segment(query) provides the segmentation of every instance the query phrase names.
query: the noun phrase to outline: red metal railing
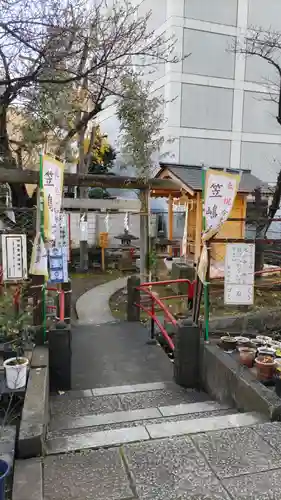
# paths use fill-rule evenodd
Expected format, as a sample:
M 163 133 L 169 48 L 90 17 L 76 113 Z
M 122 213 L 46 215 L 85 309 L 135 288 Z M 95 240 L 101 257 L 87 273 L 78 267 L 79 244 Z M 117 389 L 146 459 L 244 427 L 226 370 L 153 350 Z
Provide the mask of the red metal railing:
M 154 325 L 157 325 L 164 338 L 167 342 L 171 350 L 173 351 L 175 346 L 167 331 L 160 321 L 156 314 L 155 306 L 157 305 L 159 309 L 163 311 L 164 315 L 164 323 L 167 322 L 171 324 L 176 327 L 177 325 L 177 321 L 176 319 L 164 303 L 165 300 L 170 300 L 182 298 L 193 299 L 194 289 L 194 283 L 187 279 L 175 279 L 177 280 L 172 280 L 152 282 L 143 283 L 136 289 L 141 291 L 151 299 L 151 307 L 149 308 L 140 303 L 135 305 L 140 309 L 146 313 L 151 319 L 151 338 L 154 339 Z M 173 284 L 187 284 L 187 295 L 173 295 L 160 298 L 153 293 L 151 289 L 155 286 L 161 286 L 170 285 Z

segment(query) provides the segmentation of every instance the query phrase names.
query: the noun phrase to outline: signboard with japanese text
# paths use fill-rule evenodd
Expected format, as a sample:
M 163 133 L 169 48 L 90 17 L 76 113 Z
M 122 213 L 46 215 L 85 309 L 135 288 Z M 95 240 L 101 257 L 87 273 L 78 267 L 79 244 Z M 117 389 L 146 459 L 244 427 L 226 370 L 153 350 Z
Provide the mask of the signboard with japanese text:
M 68 219 L 67 213 L 61 212 L 59 219 L 60 226 L 60 230 L 57 236 L 56 240 L 53 245 L 49 250 L 49 281 L 52 283 L 63 283 L 68 282 L 68 271 L 69 249 Z
M 18 281 L 22 280 L 27 279 L 27 254 L 26 247 L 27 249 L 26 235 L 22 234 L 2 234 L 1 238 L 2 254 L 2 263 L 3 281 Z
M 226 244 L 225 274 L 224 289 L 224 303 L 228 305 L 252 305 L 254 301 L 254 281 L 255 259 L 255 244 L 237 243 Z
M 67 256 L 67 261 L 70 261 L 70 248 L 69 227 L 69 216 L 70 215 L 65 212 L 61 212 L 60 215 L 60 231 L 56 239 L 55 246 L 60 247 L 60 246 L 65 249 Z
M 108 232 L 101 232 L 99 235 L 99 246 L 102 248 L 108 248 Z
M 62 201 L 64 164 L 56 160 L 49 156 L 44 155 L 42 159 L 42 183 L 44 206 L 44 234 L 45 240 L 50 241 L 56 240 L 60 225 L 59 224 L 59 220 Z

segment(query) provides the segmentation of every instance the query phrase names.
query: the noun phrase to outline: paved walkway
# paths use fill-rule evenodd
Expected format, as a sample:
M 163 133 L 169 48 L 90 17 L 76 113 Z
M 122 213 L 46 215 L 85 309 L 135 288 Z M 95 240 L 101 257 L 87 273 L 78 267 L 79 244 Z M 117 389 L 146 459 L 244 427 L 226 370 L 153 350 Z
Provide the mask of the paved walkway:
M 16 462 L 15 482 L 18 486 L 18 497 L 13 496 L 13 500 L 280 500 L 281 482 L 281 423 L 267 423 L 262 415 L 251 413 L 239 413 L 228 405 L 222 405 L 210 400 L 206 393 L 189 390 L 176 386 L 172 379 L 172 364 L 159 346 L 147 345 L 148 332 L 142 324 L 122 322 L 111 323 L 99 325 L 90 324 L 74 326 L 72 338 L 72 386 L 75 391 L 51 396 L 50 405 L 51 416 L 45 448 L 44 457 Z
M 98 325 L 78 325 L 72 328 L 72 389 L 85 389 L 106 386 L 115 386 L 127 384 L 138 384 L 172 380 L 173 376 L 172 364 L 168 359 L 163 350 L 157 345 L 152 346 L 147 344 L 149 332 L 141 323 L 129 323 L 125 321 Z
M 128 277 L 120 278 L 95 287 L 84 294 L 76 301 L 76 310 L 78 318 L 78 323 L 85 324 L 103 324 L 114 321 L 116 319 L 112 316 L 109 304 L 109 300 L 111 296 L 119 290 L 126 287 Z

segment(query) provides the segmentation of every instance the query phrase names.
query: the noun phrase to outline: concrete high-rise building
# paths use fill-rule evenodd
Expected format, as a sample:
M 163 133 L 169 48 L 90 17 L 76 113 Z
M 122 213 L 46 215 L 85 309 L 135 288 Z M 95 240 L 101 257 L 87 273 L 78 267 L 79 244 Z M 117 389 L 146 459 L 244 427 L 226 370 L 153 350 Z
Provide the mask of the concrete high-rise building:
M 175 50 L 182 62 L 160 66 L 153 76 L 152 91 L 158 91 L 166 100 L 165 113 L 164 134 L 166 139 L 173 138 L 173 142 L 167 146 L 169 153 L 169 161 L 174 163 L 225 167 L 236 169 L 250 169 L 253 174 L 268 182 L 275 182 L 281 163 L 281 128 L 276 119 L 278 105 L 268 97 L 268 82 L 279 81 L 272 67 L 266 62 L 256 57 L 246 58 L 240 54 L 234 54 L 231 50 L 235 38 L 241 38 L 248 28 L 252 26 L 281 31 L 281 0 L 144 0 L 140 3 L 139 10 L 140 16 L 152 9 L 149 27 L 176 37 L 177 41 Z M 117 135 L 118 123 L 112 116 L 112 109 L 101 114 L 101 121 L 110 138 Z

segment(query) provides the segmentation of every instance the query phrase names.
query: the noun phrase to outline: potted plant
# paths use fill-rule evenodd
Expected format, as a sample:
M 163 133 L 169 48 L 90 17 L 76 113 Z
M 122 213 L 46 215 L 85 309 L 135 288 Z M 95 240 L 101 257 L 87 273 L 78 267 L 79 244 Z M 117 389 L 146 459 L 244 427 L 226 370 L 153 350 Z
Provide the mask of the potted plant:
M 27 372 L 29 361 L 27 358 L 19 356 L 10 358 L 4 361 L 3 365 L 5 369 L 6 377 L 6 383 L 8 388 L 13 390 L 17 390 L 25 387 L 27 379 Z
M 15 303 L 14 296 L 10 291 L 5 291 L 0 302 L 0 331 L 5 338 L 3 357 L 4 359 L 4 367 L 6 375 L 6 381 L 8 389 L 20 389 L 26 385 L 28 359 L 24 357 L 24 347 L 27 341 L 28 336 L 27 332 L 29 321 L 29 311 L 21 311 L 19 302 Z
M 247 337 L 239 336 L 238 335 L 235 339 L 237 343 L 237 346 L 242 347 L 248 347 L 250 344 L 250 339 Z
M 257 378 L 260 380 L 270 380 L 273 378 L 275 363 L 273 356 L 267 355 L 260 355 L 255 359 L 255 363 L 257 371 Z
M 236 347 L 237 346 L 237 342 L 235 337 L 231 337 L 228 333 L 226 336 L 222 336 L 220 339 L 220 346 L 223 350 L 228 351 L 233 351 Z

